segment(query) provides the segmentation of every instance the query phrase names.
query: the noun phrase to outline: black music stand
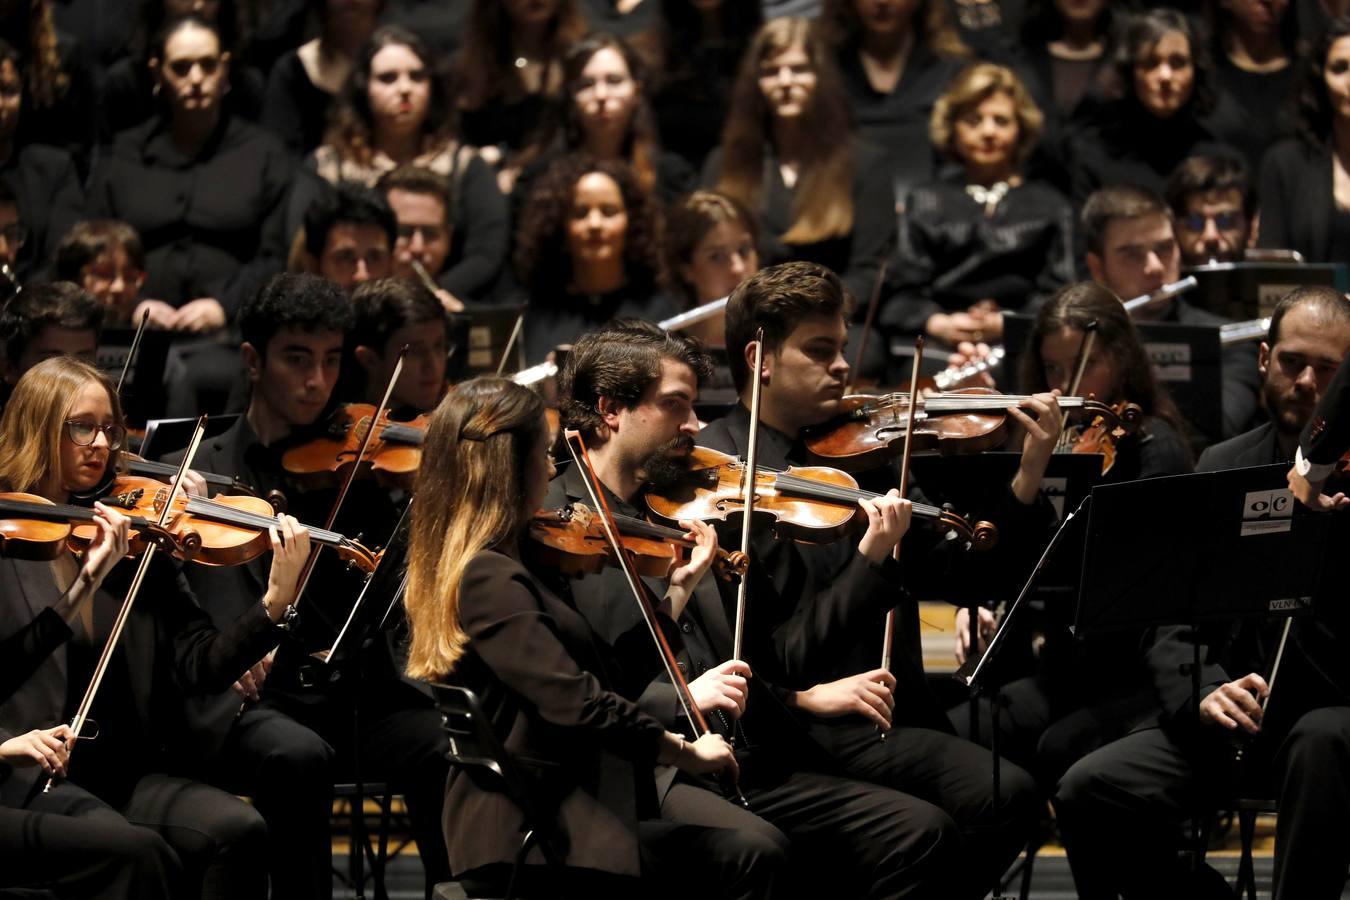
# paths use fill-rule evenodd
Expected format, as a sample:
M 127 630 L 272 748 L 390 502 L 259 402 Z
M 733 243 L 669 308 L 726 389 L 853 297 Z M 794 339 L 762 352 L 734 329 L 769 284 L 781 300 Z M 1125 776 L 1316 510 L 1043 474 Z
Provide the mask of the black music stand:
M 1346 266 L 1342 264 L 1312 264 L 1285 262 L 1237 262 L 1233 263 L 1214 263 L 1187 269 L 1184 274 L 1196 276 L 1198 284 L 1194 297 L 1197 306 L 1237 320 L 1248 320 L 1269 316 L 1280 299 L 1296 287 L 1308 285 L 1328 285 L 1343 291 L 1350 289 Z
M 170 332 L 147 328 L 143 333 L 137 356 L 128 369 L 123 391 L 123 408 L 128 421 L 140 425 L 164 409 L 167 393 L 164 377 L 170 346 L 176 335 Z M 135 334 L 135 329 L 127 327 L 111 327 L 101 330 L 95 361 L 96 366 L 116 382 L 127 360 Z

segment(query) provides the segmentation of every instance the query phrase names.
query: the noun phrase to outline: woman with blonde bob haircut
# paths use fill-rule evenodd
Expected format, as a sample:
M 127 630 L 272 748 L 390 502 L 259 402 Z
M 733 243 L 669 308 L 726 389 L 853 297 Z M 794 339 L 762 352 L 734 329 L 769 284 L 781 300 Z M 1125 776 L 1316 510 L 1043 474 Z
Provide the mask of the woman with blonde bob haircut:
M 630 879 L 699 867 L 710 831 L 683 824 L 676 848 L 671 823 L 656 822 L 653 765 L 674 765 L 691 774 L 735 773 L 735 756 L 720 736 L 707 735 L 689 743 L 667 730 L 610 686 L 607 673 L 623 671 L 628 688 L 644 687 L 659 667 L 655 652 L 635 654 L 616 667 L 612 651 L 595 634 L 565 591 L 555 593 L 522 564 L 521 537 L 546 493 L 553 468 L 543 402 L 537 395 L 505 378 L 479 378 L 458 385 L 431 414 L 416 484 L 405 604 L 412 633 L 408 670 L 415 677 L 453 680 L 477 693 L 495 732 L 538 787 L 537 797 L 551 798 L 562 871 L 526 866 L 554 896 L 571 877 L 582 879 L 572 889 L 616 893 Z M 447 785 L 444 826 L 451 868 L 461 882 L 501 886 L 528 826 L 522 810 L 503 791 L 461 770 L 453 770 Z M 715 533 L 701 523 L 687 523 L 697 545 L 688 564 L 675 571 L 659 614 L 677 619 L 716 551 Z M 761 873 L 750 866 L 700 883 L 721 885 L 719 896 L 765 897 Z M 532 865 L 543 859 L 536 847 L 525 860 Z
M 880 319 L 888 330 L 905 335 L 924 333 L 955 348 L 964 342 L 998 341 L 1002 335 L 1002 310 L 1034 307 L 1074 278 L 1072 208 L 1053 186 L 1027 177 L 1024 170 L 1042 132 L 1044 117 L 1021 81 L 1009 68 L 982 62 L 965 68 L 936 102 L 929 122 L 933 148 L 960 167 L 952 174 L 912 189 L 906 201 L 897 244 L 898 264 L 892 267 L 895 291 Z
M 95 515 L 103 541 L 117 528 L 116 555 L 94 580 L 70 552 L 51 560 L 0 559 L 0 639 L 34 615 L 53 608 L 67 620 L 58 624 L 57 651 L 43 659 L 0 706 L 0 761 L 16 767 L 0 784 L 0 805 L 79 819 L 120 832 L 131 829 L 131 837 L 155 854 L 182 861 L 185 876 L 174 897 L 265 898 L 267 871 L 255 863 L 266 851 L 266 828 L 259 814 L 232 794 L 166 772 L 179 771 L 193 741 L 193 722 L 182 708 L 186 694 L 219 694 L 276 646 L 282 634 L 277 625 L 294 600 L 297 580 L 310 551 L 308 532 L 293 519 L 283 515 L 271 536 L 273 559 L 265 596 L 220 631 L 200 607 L 173 562 L 164 553 L 154 557 L 91 713 L 98 721 L 98 741 L 84 743 L 72 758 L 70 734 L 51 727 L 70 720 L 125 596 L 137 562 L 126 560 L 127 522 L 115 511 L 99 504 Z M 99 488 L 125 441 L 126 430 L 114 388 L 96 368 L 74 358 L 56 357 L 40 362 L 20 378 L 0 420 L 0 490 L 28 492 L 59 504 Z M 5 752 L 12 738 L 36 731 L 52 735 L 41 770 L 33 758 L 16 760 Z M 62 593 L 78 588 L 92 595 L 78 614 L 62 614 Z M 61 776 L 49 791 L 38 790 L 48 772 Z

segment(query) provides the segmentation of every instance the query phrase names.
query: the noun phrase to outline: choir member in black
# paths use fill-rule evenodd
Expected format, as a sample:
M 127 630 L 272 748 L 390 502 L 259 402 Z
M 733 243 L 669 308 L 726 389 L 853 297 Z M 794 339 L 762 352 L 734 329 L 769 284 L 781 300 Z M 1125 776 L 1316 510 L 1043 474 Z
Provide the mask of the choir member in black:
M 71 156 L 65 149 L 25 141 L 21 127 L 26 99 L 21 80 L 21 59 L 12 47 L 0 40 L 0 181 L 18 211 L 19 218 L 26 233 L 9 264 L 21 279 L 29 279 L 45 267 L 62 235 L 78 220 L 84 199 L 81 177 Z
M 692 883 L 713 897 L 771 897 L 785 860 L 781 848 L 761 843 L 737 860 L 714 859 L 713 850 L 731 836 L 721 829 L 684 826 L 658 820 L 652 766 L 670 764 L 694 775 L 736 772 L 735 757 L 722 737 L 713 733 L 689 743 L 640 710 L 625 694 L 646 684 L 659 666 L 643 624 L 618 649 L 596 635 L 568 596 L 553 593 L 519 562 L 527 523 L 544 498 L 554 471 L 543 402 L 528 390 L 501 379 L 477 379 L 457 386 L 432 413 L 417 479 L 405 604 L 411 628 L 408 674 L 424 679 L 449 679 L 478 693 L 496 734 L 536 788 L 531 795 L 546 807 L 555 847 L 564 867 L 535 873 L 545 895 L 586 888 L 591 896 L 632 896 L 639 876 L 664 897 Z M 456 769 L 445 787 L 445 841 L 456 876 L 472 881 L 504 881 L 519 848 L 524 813 L 495 783 Z M 699 547 L 674 575 L 657 614 L 661 620 L 678 618 L 709 565 L 717 542 L 712 527 L 690 523 Z M 526 858 L 527 870 L 543 862 L 537 844 Z
M 275 896 L 302 898 L 332 896 L 331 844 L 328 826 L 334 783 L 352 780 L 357 757 L 364 780 L 389 782 L 407 801 L 422 862 L 432 882 L 447 878 L 437 813 L 447 768 L 439 719 L 427 698 L 399 679 L 387 644 L 378 637 L 357 659 L 360 674 L 348 668 L 336 682 L 309 653 L 329 649 L 361 586 L 330 556 L 321 557 L 290 632 L 271 662 L 261 662 L 270 645 L 249 659 L 250 671 L 235 687 L 206 699 L 191 710 L 197 736 L 193 757 L 200 775 L 233 791 L 250 794 L 276 840 L 252 864 L 270 872 Z M 315 276 L 283 274 L 275 277 L 241 312 L 242 353 L 251 390 L 246 412 L 224 433 L 204 441 L 193 466 L 201 471 L 237 477 L 263 494 L 283 489 L 293 510 L 307 521 L 325 521 L 333 500 L 331 491 L 300 492 L 285 474 L 280 459 L 288 444 L 315 433 L 330 405 L 351 320 L 350 301 L 335 285 Z M 208 613 L 219 623 L 255 606 L 267 583 L 265 557 L 235 568 L 192 566 L 187 574 Z M 392 530 L 390 503 L 382 493 L 357 485 L 335 528 L 367 531 L 377 543 Z M 360 722 L 359 748 L 352 730 Z M 359 509 L 360 525 L 347 516 Z
M 105 321 L 105 310 L 92 295 L 69 282 L 34 284 L 9 300 L 0 310 L 0 345 L 4 351 L 3 374 L 6 395 L 27 371 L 46 359 L 59 356 L 71 356 L 91 364 L 95 362 L 100 332 Z
M 95 136 L 95 116 L 93 108 L 97 100 L 97 86 L 94 74 L 71 36 L 60 32 L 54 27 L 50 0 L 31 0 L 11 4 L 0 11 L 0 38 L 19 53 L 23 85 L 23 105 L 26 110 L 18 143 L 22 146 L 35 143 L 62 148 L 73 156 L 82 175 L 88 171 L 89 155 Z
M 1116 8 L 1123 5 L 1100 0 L 1030 0 L 1020 28 L 1019 69 L 1038 106 L 1046 116 L 1048 141 L 1052 152 L 1059 149 L 1059 141 L 1070 124 L 1082 121 L 1099 97 L 1104 73 L 1109 70 Z
M 1148 294 L 1180 278 L 1180 251 L 1169 209 L 1158 196 L 1138 188 L 1115 186 L 1096 191 L 1084 205 L 1081 221 L 1087 268 L 1093 280 L 1113 291 L 1122 301 Z M 1223 348 L 1221 372 L 1224 435 L 1234 435 L 1249 427 L 1258 410 L 1258 382 L 1252 362 L 1252 348 L 1240 342 Z M 1135 320 L 1219 327 L 1225 320 L 1190 304 L 1183 296 L 1148 305 L 1133 312 Z
M 575 0 L 548 0 L 542 3 L 525 0 L 475 0 L 454 70 L 464 140 L 479 148 L 483 158 L 499 168 L 499 186 L 509 195 L 520 168 L 538 152 L 538 143 L 550 131 L 560 114 L 563 88 L 562 58 L 567 48 L 584 35 L 586 27 Z
M 91 822 L 87 817 L 34 812 L 0 804 L 0 850 L 7 862 L 0 876 L 0 888 L 54 888 L 60 897 L 168 900 L 179 868 L 168 845 L 153 830 L 106 817 Z M 83 558 L 80 573 L 67 591 L 23 625 L 0 638 L 0 703 L 4 702 L 49 656 L 59 652 L 71 635 L 71 627 L 85 612 L 108 572 L 126 552 L 129 543 L 126 519 L 114 510 L 96 506 L 97 535 Z M 24 769 L 38 767 L 43 773 L 65 775 L 72 733 L 67 725 L 34 729 L 7 738 L 0 723 L 0 769 L 7 778 Z
M 889 3 L 876 0 L 827 0 L 822 4 L 820 26 L 835 54 L 852 118 L 862 139 L 883 150 L 896 196 L 903 196 L 911 186 L 932 180 L 937 164 L 926 139 L 932 104 L 957 72 L 969 62 L 972 55 L 951 23 L 943 0 L 921 0 L 915 3 Z M 829 133 L 837 141 L 844 131 L 837 129 Z M 858 297 L 868 294 L 849 284 Z M 843 274 L 839 266 L 823 261 Z
M 1214 263 L 1240 262 L 1256 238 L 1255 197 L 1246 168 L 1239 161 L 1225 157 L 1200 156 L 1185 160 L 1169 178 L 1165 198 L 1171 210 L 1183 268 Z
M 1345 0 L 1293 0 L 1294 12 L 1300 39 L 1310 44 L 1322 36 L 1336 19 L 1350 14 L 1350 3 Z
M 668 214 L 664 244 L 672 291 L 677 293 L 685 308 L 693 308 L 725 298 L 743 281 L 760 269 L 757 245 L 758 227 L 753 216 L 738 201 L 714 191 L 699 190 L 680 201 Z M 700 338 L 706 346 L 721 347 L 725 345 L 724 317 L 719 315 L 688 327 L 686 332 Z
M 1262 162 L 1257 182 L 1261 208 L 1258 247 L 1298 250 L 1307 262 L 1339 262 L 1350 260 L 1350 168 L 1342 161 L 1350 150 L 1350 17 L 1337 18 L 1316 42 L 1306 58 L 1299 105 L 1300 118 L 1297 136 L 1273 146 Z
M 712 3 L 695 0 L 658 0 L 656 29 L 650 36 L 652 62 L 649 91 L 663 147 L 684 157 L 696 170 L 700 170 L 708 153 L 719 143 L 735 75 L 747 44 L 765 19 L 760 4 L 718 0 Z
M 1325 605 L 1294 621 L 1273 694 L 1267 679 L 1283 620 L 1269 619 L 1194 629 L 1184 626 L 1161 628 L 1146 657 L 1164 713 L 1160 726 L 1141 729 L 1079 761 L 1061 780 L 1054 804 L 1081 898 L 1233 896 L 1226 886 L 1210 895 L 1188 881 L 1188 866 L 1178 858 L 1186 822 L 1200 803 L 1269 791 L 1278 802 L 1272 896 L 1313 900 L 1340 897 L 1350 862 L 1350 839 L 1342 815 L 1350 798 L 1350 770 L 1343 764 L 1350 745 L 1350 685 L 1344 657 L 1344 612 Z M 1334 373 L 1350 348 L 1350 305 L 1338 291 L 1319 286 L 1294 289 L 1275 309 L 1268 340 L 1261 345 L 1260 370 L 1271 422 L 1206 450 L 1197 465 L 1200 472 L 1265 465 L 1291 460 L 1320 400 L 1330 401 Z M 1191 678 L 1181 672 L 1192 656 L 1199 640 L 1202 663 L 1198 724 Z M 1235 738 L 1245 742 L 1243 773 L 1232 765 Z M 1118 853 L 1121 839 L 1130 841 L 1131 859 L 1125 865 Z M 1270 695 L 1264 715 L 1259 704 Z
M 378 404 L 392 374 L 402 348 L 407 347 L 401 376 L 389 403 L 395 419 L 430 412 L 438 403 L 446 388 L 448 334 L 444 311 L 436 297 L 418 282 L 400 278 L 382 278 L 359 285 L 351 294 L 354 318 L 349 340 L 353 359 L 364 381 L 363 389 L 348 400 Z
M 659 292 L 664 276 L 659 244 L 659 217 L 653 198 L 642 190 L 630 168 L 624 163 L 571 155 L 558 161 L 535 183 L 518 229 L 515 252 L 516 273 L 527 297 L 523 339 L 527 359 L 534 364 L 559 345 L 571 343 L 579 334 L 616 316 L 662 320 L 677 311 L 673 299 Z
M 763 670 L 733 658 L 731 613 L 715 583 L 700 584 L 686 613 L 677 619 L 683 642 L 679 666 L 689 676 L 691 695 L 715 729 L 737 741 L 742 783 L 753 817 L 696 782 L 668 776 L 660 779 L 662 817 L 683 823 L 736 827 L 743 836 L 756 837 L 767 828 L 807 858 L 839 861 L 824 878 L 808 864 L 799 874 L 855 897 L 928 897 L 958 858 L 961 843 L 947 819 L 924 800 L 843 776 L 788 710 L 794 706 L 824 717 L 864 713 L 883 727 L 889 725 L 895 678 L 881 669 L 793 693 L 773 686 L 766 674 L 776 668 L 771 659 L 776 644 L 812 647 L 828 642 L 815 617 L 785 619 L 757 605 L 775 601 L 752 585 L 752 621 L 776 623 L 755 630 L 744 656 L 765 663 Z M 583 336 L 569 355 L 560 380 L 562 422 L 584 433 L 597 475 L 616 514 L 640 517 L 644 491 L 676 483 L 699 434 L 693 404 L 710 364 L 692 340 L 666 333 L 649 323 L 628 322 Z M 891 585 L 870 570 L 882 567 L 909 524 L 909 504 L 894 493 L 861 503 L 869 524 L 860 544 L 860 561 L 837 593 L 840 618 L 850 615 L 844 606 L 888 603 Z M 611 643 L 639 623 L 631 595 L 620 578 L 607 572 L 577 581 L 571 591 L 582 614 Z M 672 730 L 682 730 L 671 685 L 663 677 L 646 686 L 638 704 Z M 544 508 L 589 502 L 581 473 L 572 468 L 551 483 Z M 718 849 L 733 856 L 742 851 L 732 843 Z M 728 585 L 726 603 L 734 603 L 735 583 Z M 659 578 L 650 582 L 660 594 Z
M 948 13 L 962 40 L 978 58 L 1004 64 L 1010 62 L 1015 53 L 1016 30 L 1024 15 L 1025 0 L 944 0 Z
M 656 8 L 660 0 L 579 0 L 579 8 L 591 32 L 607 32 L 628 40 L 640 39 L 653 29 L 657 20 Z
M 173 895 L 231 898 L 266 897 L 266 875 L 255 863 L 270 844 L 260 815 L 234 796 L 179 776 L 192 734 L 179 715 L 185 695 L 222 690 L 278 642 L 281 632 L 276 626 L 292 599 L 309 547 L 308 533 L 293 519 L 283 518 L 270 536 L 275 560 L 267 592 L 214 628 L 172 560 L 161 555 L 150 568 L 89 716 L 97 722 L 97 741 L 83 742 L 50 792 L 41 790 L 47 774 L 36 768 L 11 770 L 0 785 L 0 800 L 7 806 L 103 821 L 120 830 L 127 822 L 155 829 L 184 868 L 184 883 Z M 60 357 L 35 366 L 17 384 L 0 421 L 0 486 L 63 502 L 102 483 L 127 435 L 112 385 L 87 363 Z M 84 693 L 138 563 L 131 560 L 115 567 L 81 617 L 71 624 L 65 647 L 43 661 L 0 708 L 0 740 L 69 719 Z M 77 576 L 75 556 L 67 554 L 55 562 L 6 560 L 0 567 L 6 623 L 26 621 L 52 603 Z
M 983 580 L 988 564 L 969 558 L 948 564 L 913 527 L 900 571 L 893 561 L 876 562 L 851 538 L 818 547 L 773 539 L 766 529 L 754 535 L 751 562 L 768 580 L 757 582 L 754 608 L 761 619 L 749 627 L 768 631 L 776 620 L 801 616 L 813 622 L 800 641 L 784 641 L 769 658 L 751 660 L 759 673 L 788 688 L 812 736 L 824 746 L 844 774 L 913 796 L 924 829 L 961 836 L 961 870 L 945 896 L 981 896 L 1016 856 L 1027 837 L 1036 806 L 1034 783 L 1024 771 L 1010 764 L 1003 767 L 1000 796 L 996 802 L 988 785 L 993 761 L 986 750 L 952 735 L 946 717 L 928 688 L 922 668 L 917 600 L 905 587 L 930 594 L 953 589 L 940 573 L 960 566 L 960 580 Z M 789 263 L 763 269 L 733 292 L 727 311 L 727 346 L 740 401 L 729 414 L 699 432 L 699 444 L 744 457 L 747 450 L 754 340 L 758 327 L 766 330 L 758 449 L 760 466 L 779 469 L 806 462 L 801 430 L 827 422 L 836 414 L 850 370 L 845 357 L 847 294 L 839 278 L 827 269 L 810 263 Z M 1045 534 L 1051 513 L 1036 497 L 1057 436 L 1059 416 L 1055 396 L 1041 393 L 1010 415 L 1027 430 L 1020 469 L 1004 496 L 990 500 L 1003 542 L 1014 548 L 1025 536 Z M 855 704 L 863 714 L 842 716 L 816 707 L 824 697 L 843 689 L 879 712 L 875 686 L 886 609 L 897 612 L 893 664 L 895 706 L 888 721 Z M 883 490 L 895 484 L 896 471 L 888 467 L 865 479 Z M 885 741 L 878 738 L 878 725 L 889 726 Z
M 229 60 L 221 46 L 216 27 L 197 17 L 190 16 L 170 21 L 152 43 L 150 63 L 162 111 L 154 118 L 117 136 L 110 151 L 99 159 L 92 177 L 86 209 L 90 218 L 114 218 L 127 222 L 141 234 L 147 252 L 145 294 L 156 302 L 146 303 L 152 327 L 188 334 L 208 334 L 224 328 L 241 301 L 284 263 L 270 252 L 263 230 L 270 218 L 278 223 L 293 167 L 280 143 L 269 133 L 228 113 L 220 103 L 229 85 Z
M 104 308 L 105 320 L 109 325 L 126 325 L 135 321 L 135 311 L 139 304 L 141 287 L 145 280 L 145 253 L 140 237 L 132 226 L 116 220 L 86 220 L 78 223 L 62 238 L 53 260 L 54 278 L 78 284 L 100 301 Z
M 996 341 L 1002 338 L 1002 309 L 1017 309 L 1038 295 L 1047 296 L 1074 278 L 1073 213 L 1067 201 L 1050 184 L 1026 179 L 1025 164 L 1037 144 L 1044 117 L 1011 69 L 986 63 L 966 68 L 935 103 L 930 133 L 936 149 L 961 167 L 956 176 L 915 187 L 905 201 L 895 259 L 888 279 L 895 287 L 879 319 L 886 329 L 910 335 L 924 333 L 953 347 L 962 341 Z
M 397 220 L 390 206 L 377 191 L 353 184 L 343 183 L 325 191 L 311 203 L 304 216 L 303 237 L 292 256 L 291 270 L 321 275 L 347 292 L 363 282 L 392 275 L 394 250 L 397 242 Z
M 382 0 L 308 0 L 305 4 L 319 21 L 319 35 L 277 58 L 268 75 L 259 122 L 278 137 L 295 158 L 303 157 L 322 142 L 330 105 L 348 79 L 358 52 L 375 30 Z
M 453 98 L 441 68 L 419 37 L 395 25 L 379 28 L 358 55 L 351 75 L 336 102 L 325 143 L 314 151 L 304 166 L 328 183 L 355 182 L 371 187 L 398 166 L 414 166 L 432 172 L 446 181 L 445 193 L 454 195 L 458 251 L 444 272 L 434 269 L 454 303 L 482 296 L 493 284 L 507 258 L 509 239 L 508 206 L 497 186 L 493 169 L 455 137 Z M 303 179 L 291 193 L 291 210 L 303 210 L 314 194 Z
M 1251 168 L 1257 168 L 1267 149 L 1279 139 L 1293 135 L 1295 127 L 1295 103 L 1298 87 L 1298 68 L 1295 64 L 1298 41 L 1298 25 L 1288 0 L 1205 0 L 1205 10 L 1213 37 L 1214 87 L 1222 99 L 1207 123 L 1218 139 L 1238 150 Z
M 721 147 L 708 157 L 703 182 L 743 203 L 760 223 L 760 257 L 763 264 L 806 259 L 837 271 L 856 297 L 870 297 L 883 255 L 890 252 L 896 229 L 894 194 L 889 161 L 879 148 L 853 139 L 848 110 L 831 49 L 820 38 L 819 29 L 800 17 L 770 20 L 755 37 L 745 56 L 735 87 Z M 871 373 L 879 367 L 885 344 L 878 338 L 869 342 L 875 351 L 864 367 Z
M 122 131 L 140 124 L 157 114 L 153 95 L 153 74 L 148 64 L 151 41 L 167 21 L 179 15 L 193 13 L 218 26 L 222 47 L 231 59 L 231 89 L 223 102 L 232 113 L 253 121 L 257 119 L 262 101 L 265 74 L 241 59 L 239 52 L 249 16 L 244 7 L 251 5 L 249 0 L 219 0 L 210 4 L 196 0 L 185 3 L 174 0 L 149 0 L 140 4 L 139 19 L 131 43 L 131 49 L 106 68 L 102 75 L 100 105 L 100 136 L 103 141 Z
M 514 188 L 517 199 L 528 196 L 531 181 L 561 155 L 579 151 L 598 159 L 623 161 L 631 166 L 642 188 L 667 207 L 693 187 L 697 176 L 683 157 L 662 150 L 646 94 L 649 74 L 638 55 L 628 43 L 607 33 L 592 33 L 570 47 L 563 58 L 564 99 L 561 131 L 535 161 L 522 172 Z
M 1111 70 L 1110 101 L 1099 104 L 1091 123 L 1070 136 L 1066 153 L 1072 181 L 1072 196 L 1078 202 L 1105 185 L 1130 184 L 1161 194 L 1168 176 L 1185 158 L 1204 153 L 1237 154 L 1218 141 L 1202 120 L 1215 108 L 1208 48 L 1198 39 L 1189 19 L 1175 10 L 1160 8 L 1128 17 L 1123 24 Z

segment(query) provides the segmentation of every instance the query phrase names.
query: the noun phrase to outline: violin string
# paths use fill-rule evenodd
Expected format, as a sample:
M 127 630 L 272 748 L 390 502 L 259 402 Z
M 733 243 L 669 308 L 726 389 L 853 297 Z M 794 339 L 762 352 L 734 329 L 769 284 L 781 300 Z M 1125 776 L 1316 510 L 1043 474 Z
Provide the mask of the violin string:
M 875 499 L 883 495 L 864 490 L 833 485 L 825 485 L 811 480 L 785 474 L 776 474 L 776 481 L 779 486 L 802 493 L 852 504 L 861 499 Z M 941 517 L 944 511 L 931 505 L 911 502 L 912 513 L 924 517 Z
M 188 503 L 188 513 L 203 513 L 220 519 L 223 523 L 265 529 L 279 526 L 279 519 L 260 514 L 238 509 L 229 505 L 203 498 L 191 498 Z M 309 528 L 310 538 L 323 543 L 336 544 L 345 542 L 345 536 L 331 530 L 316 528 Z

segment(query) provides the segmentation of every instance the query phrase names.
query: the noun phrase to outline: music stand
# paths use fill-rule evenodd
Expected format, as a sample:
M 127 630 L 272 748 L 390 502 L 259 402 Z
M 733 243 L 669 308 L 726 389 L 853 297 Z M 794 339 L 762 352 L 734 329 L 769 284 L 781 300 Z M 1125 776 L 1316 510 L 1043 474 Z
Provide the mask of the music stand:
M 495 373 L 521 311 L 520 305 L 486 306 L 472 305 L 463 313 L 450 315 L 449 335 L 454 346 L 449 375 L 452 379 L 459 380 L 481 375 Z M 519 341 L 505 370 L 511 372 L 524 367 L 524 354 Z
M 1338 264 L 1312 264 L 1265 262 L 1240 262 L 1236 263 L 1214 263 L 1187 269 L 1185 274 L 1196 276 L 1198 284 L 1194 300 L 1197 306 L 1240 321 L 1268 317 L 1280 299 L 1297 287 L 1308 285 L 1332 286 L 1343 292 L 1350 288 L 1346 266 Z
M 137 356 L 128 370 L 122 396 L 122 403 L 127 420 L 138 425 L 164 409 L 167 393 L 163 377 L 171 343 L 176 336 L 171 332 L 147 328 L 144 332 Z M 136 329 L 127 327 L 108 327 L 100 332 L 95 365 L 116 382 L 130 352 Z

